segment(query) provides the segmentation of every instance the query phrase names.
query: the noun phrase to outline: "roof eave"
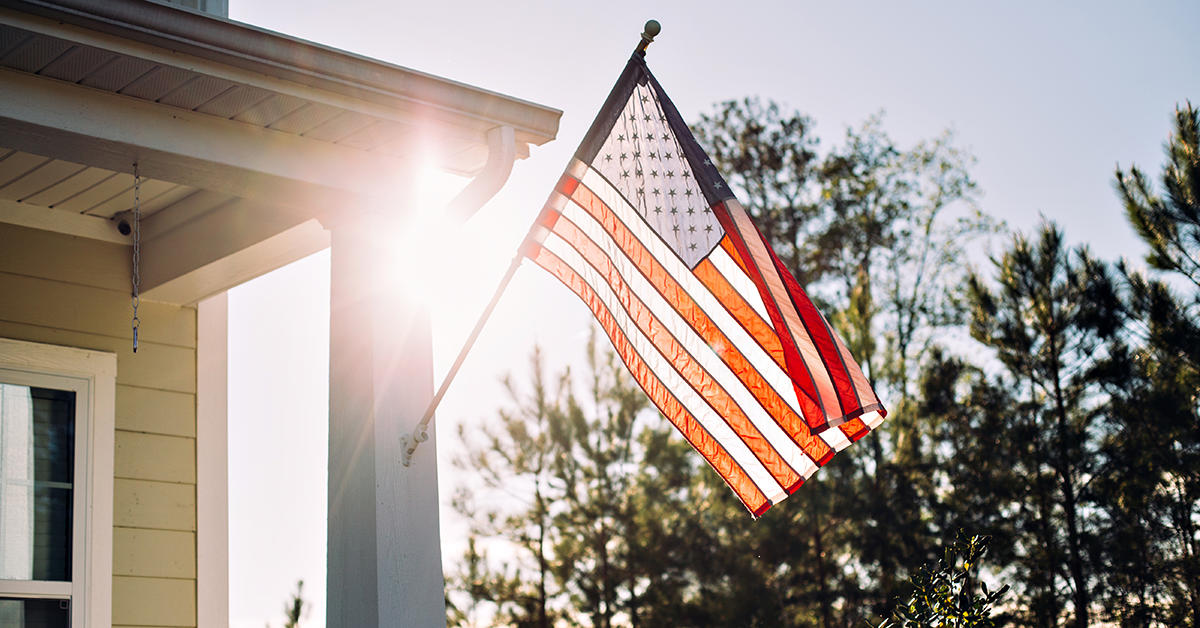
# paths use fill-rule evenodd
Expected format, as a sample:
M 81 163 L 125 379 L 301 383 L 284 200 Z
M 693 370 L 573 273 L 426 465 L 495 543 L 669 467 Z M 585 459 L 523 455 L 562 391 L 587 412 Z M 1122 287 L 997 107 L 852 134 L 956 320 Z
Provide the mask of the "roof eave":
M 562 111 L 512 97 L 223 18 L 146 0 L 0 0 L 0 6 L 236 67 L 390 107 L 394 107 L 481 131 L 498 126 L 511 126 L 516 130 L 519 141 L 540 145 L 555 138 Z

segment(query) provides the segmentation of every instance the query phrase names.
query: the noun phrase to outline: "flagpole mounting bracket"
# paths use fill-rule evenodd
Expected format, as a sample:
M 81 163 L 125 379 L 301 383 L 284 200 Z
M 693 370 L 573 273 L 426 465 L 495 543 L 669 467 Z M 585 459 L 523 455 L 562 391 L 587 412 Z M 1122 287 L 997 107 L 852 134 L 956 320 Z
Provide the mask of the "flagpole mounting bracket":
M 410 434 L 406 434 L 401 437 L 402 455 L 402 464 L 406 467 L 411 466 L 412 462 L 412 457 L 419 443 L 429 440 L 429 435 L 424 426 L 419 426 Z

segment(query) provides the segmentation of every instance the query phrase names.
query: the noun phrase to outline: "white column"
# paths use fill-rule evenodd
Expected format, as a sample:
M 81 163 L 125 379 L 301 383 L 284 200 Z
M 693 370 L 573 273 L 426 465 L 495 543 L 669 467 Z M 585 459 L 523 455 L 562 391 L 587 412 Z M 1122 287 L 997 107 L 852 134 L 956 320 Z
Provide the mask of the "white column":
M 328 578 L 328 628 L 445 627 L 444 585 L 441 562 L 436 461 L 436 432 L 420 447 L 414 466 L 402 467 L 400 438 L 414 427 L 433 395 L 430 319 L 426 310 L 405 293 L 400 276 L 423 271 L 416 265 L 400 269 L 394 255 L 398 246 L 395 224 L 380 215 L 363 215 L 332 226 L 331 279 Z
M 229 628 L 229 550 L 228 469 L 228 292 L 223 292 L 199 303 L 197 315 L 197 396 L 196 400 L 197 528 L 197 628 Z

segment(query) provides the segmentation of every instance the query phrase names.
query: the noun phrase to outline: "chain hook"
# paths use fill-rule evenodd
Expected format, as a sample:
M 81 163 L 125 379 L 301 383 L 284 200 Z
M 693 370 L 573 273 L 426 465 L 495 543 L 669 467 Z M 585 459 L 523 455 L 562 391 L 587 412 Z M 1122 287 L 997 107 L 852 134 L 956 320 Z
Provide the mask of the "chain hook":
M 139 291 L 140 233 L 140 168 L 139 163 L 135 162 L 134 167 L 134 190 L 133 233 L 134 238 L 133 247 L 132 301 L 133 313 L 132 325 L 133 343 L 133 351 L 136 355 L 138 348 L 140 321 L 138 317 L 138 309 L 140 302 Z

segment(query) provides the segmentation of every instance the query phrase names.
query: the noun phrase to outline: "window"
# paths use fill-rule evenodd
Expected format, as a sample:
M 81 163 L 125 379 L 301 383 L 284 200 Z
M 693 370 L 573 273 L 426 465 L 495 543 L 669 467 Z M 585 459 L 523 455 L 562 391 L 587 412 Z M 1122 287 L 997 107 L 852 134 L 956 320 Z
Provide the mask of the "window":
M 116 356 L 109 354 L 0 339 L 0 626 L 53 628 L 109 626 L 111 618 L 112 455 Z

